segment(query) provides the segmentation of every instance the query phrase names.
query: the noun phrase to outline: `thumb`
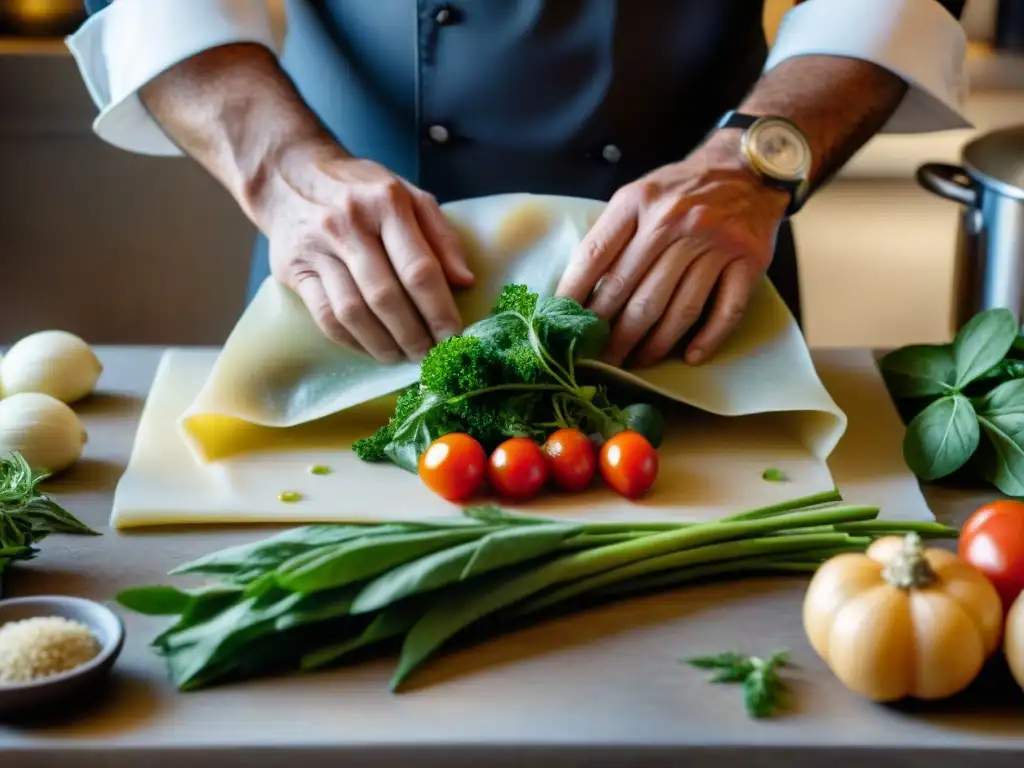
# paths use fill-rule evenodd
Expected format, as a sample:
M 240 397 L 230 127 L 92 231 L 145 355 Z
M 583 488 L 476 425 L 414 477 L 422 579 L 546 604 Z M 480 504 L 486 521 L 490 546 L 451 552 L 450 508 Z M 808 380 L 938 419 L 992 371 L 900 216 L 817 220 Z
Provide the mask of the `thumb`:
M 423 193 L 415 196 L 415 204 L 416 216 L 424 235 L 431 246 L 440 264 L 449 283 L 455 287 L 468 288 L 474 284 L 476 278 L 468 265 L 467 258 L 459 237 L 454 227 L 441 210 L 433 196 Z

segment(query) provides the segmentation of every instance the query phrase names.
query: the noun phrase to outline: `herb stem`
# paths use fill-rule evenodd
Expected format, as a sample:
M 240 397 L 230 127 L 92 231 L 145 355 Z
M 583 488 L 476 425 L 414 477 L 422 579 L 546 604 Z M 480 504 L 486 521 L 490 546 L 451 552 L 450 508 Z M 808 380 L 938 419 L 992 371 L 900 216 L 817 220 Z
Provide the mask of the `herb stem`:
M 796 510 L 842 502 L 842 498 L 837 488 L 831 490 L 747 511 L 725 518 L 722 522 L 732 522 L 754 520 L 785 514 Z
M 770 538 L 759 538 L 722 542 L 643 559 L 566 584 L 560 588 L 538 596 L 517 608 L 513 615 L 525 615 L 605 586 L 652 573 L 676 569 L 713 562 L 730 561 L 756 556 L 784 553 L 790 554 L 802 551 L 847 545 L 852 542 L 845 533 Z M 871 542 L 868 538 L 859 542 L 861 549 Z

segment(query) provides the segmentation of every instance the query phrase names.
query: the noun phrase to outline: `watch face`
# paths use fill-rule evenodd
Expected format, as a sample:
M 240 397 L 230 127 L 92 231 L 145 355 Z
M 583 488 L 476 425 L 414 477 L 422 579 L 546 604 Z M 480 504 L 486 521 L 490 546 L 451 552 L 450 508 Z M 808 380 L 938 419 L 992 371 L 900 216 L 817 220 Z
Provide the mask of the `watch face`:
M 802 135 L 786 122 L 769 118 L 760 121 L 752 127 L 747 138 L 748 150 L 755 156 L 765 172 L 774 177 L 789 180 L 801 180 L 808 174 L 810 162 L 810 150 Z

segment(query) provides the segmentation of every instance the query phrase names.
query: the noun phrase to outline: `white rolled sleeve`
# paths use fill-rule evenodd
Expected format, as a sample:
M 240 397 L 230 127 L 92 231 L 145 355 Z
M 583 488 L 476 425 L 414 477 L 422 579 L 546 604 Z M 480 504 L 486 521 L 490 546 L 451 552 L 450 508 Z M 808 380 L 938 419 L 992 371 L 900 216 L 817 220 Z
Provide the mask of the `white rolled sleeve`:
M 100 111 L 93 125 L 95 133 L 106 142 L 126 150 L 142 154 L 172 156 L 182 154 L 144 107 L 138 95 L 141 88 L 167 69 L 205 50 L 232 43 L 257 43 L 274 50 L 274 38 L 266 3 L 253 0 L 118 0 L 93 16 L 73 35 L 66 40 L 93 100 Z
M 829 55 L 853 58 L 871 62 L 897 75 L 909 85 L 909 91 L 882 130 L 886 133 L 916 133 L 973 127 L 962 112 L 967 89 L 965 69 L 967 37 L 960 23 L 935 0 L 807 0 L 784 15 L 765 67 L 767 71 L 792 58 L 808 55 Z

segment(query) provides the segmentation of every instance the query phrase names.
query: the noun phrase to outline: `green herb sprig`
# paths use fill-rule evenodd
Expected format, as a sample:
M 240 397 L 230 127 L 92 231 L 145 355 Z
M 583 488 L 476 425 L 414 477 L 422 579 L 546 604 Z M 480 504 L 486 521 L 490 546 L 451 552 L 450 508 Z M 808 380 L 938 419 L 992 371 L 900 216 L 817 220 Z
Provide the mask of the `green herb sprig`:
M 53 533 L 99 535 L 51 498 L 39 491 L 38 485 L 48 477 L 47 473 L 32 469 L 21 453 L 14 451 L 5 458 L 0 458 L 0 596 L 3 592 L 2 577 L 7 566 L 13 561 L 33 559 L 38 553 L 37 544 Z
M 842 552 L 862 551 L 877 538 L 911 530 L 926 538 L 955 538 L 957 530 L 935 523 L 906 523 L 877 520 L 877 507 L 844 504 L 835 491 L 739 513 L 710 523 L 635 522 L 570 523 L 504 511 L 492 506 L 472 508 L 455 518 L 374 525 L 316 525 L 293 529 L 254 543 L 215 552 L 177 568 L 173 573 L 205 575 L 214 581 L 194 590 L 164 585 L 138 586 L 116 596 L 121 605 L 143 614 L 174 616 L 173 624 L 152 641 L 153 649 L 166 660 L 170 676 L 181 690 L 190 690 L 280 670 L 313 670 L 347 661 L 357 649 L 396 642 L 401 648 L 391 690 L 399 690 L 411 676 L 459 634 L 482 627 L 494 631 L 538 617 L 551 609 L 574 610 L 584 600 L 609 600 L 715 578 L 812 572 L 826 559 Z
M 907 425 L 902 451 L 908 467 L 922 480 L 934 481 L 962 472 L 988 481 L 1009 496 L 1024 497 L 1024 339 L 1010 310 L 991 309 L 977 314 L 962 327 L 950 345 L 907 345 L 886 355 L 879 364 L 887 385 Z
M 606 387 L 581 381 L 577 374 L 577 364 L 600 353 L 610 333 L 608 322 L 569 297 L 540 297 L 523 285 L 505 286 L 491 315 L 467 328 L 464 332 L 434 346 L 421 363 L 419 381 L 399 395 L 392 417 L 373 435 L 354 443 L 355 454 L 367 461 L 390 461 L 414 473 L 420 456 L 435 438 L 453 431 L 467 432 L 489 449 L 510 436 L 543 439 L 557 428 L 574 427 L 606 438 L 626 428 L 642 431 L 657 448 L 663 434 L 663 419 L 653 406 L 640 402 L 621 409 L 610 402 Z
M 779 669 L 789 665 L 789 652 L 785 650 L 775 651 L 768 659 L 731 652 L 720 653 L 712 656 L 685 659 L 680 662 L 702 670 L 715 670 L 709 681 L 715 683 L 737 683 L 742 685 L 744 704 L 749 715 L 756 718 L 768 717 L 775 713 L 779 707 L 786 685 L 779 675 Z

